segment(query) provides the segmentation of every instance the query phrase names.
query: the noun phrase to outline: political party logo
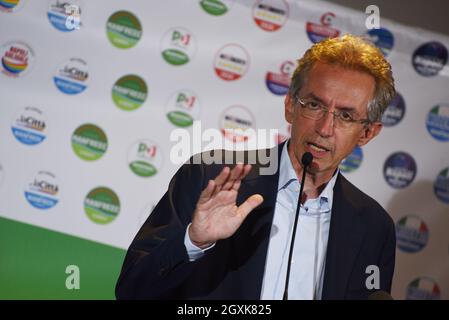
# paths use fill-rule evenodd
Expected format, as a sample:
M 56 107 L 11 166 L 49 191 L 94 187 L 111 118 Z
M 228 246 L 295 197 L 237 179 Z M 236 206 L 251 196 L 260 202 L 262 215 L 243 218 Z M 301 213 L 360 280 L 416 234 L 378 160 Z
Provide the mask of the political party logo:
M 433 107 L 427 115 L 426 124 L 427 129 L 431 136 L 437 140 L 443 142 L 449 141 L 449 104 L 440 104 Z
M 76 30 L 81 27 L 81 1 L 77 0 L 64 1 L 56 0 L 51 0 L 49 6 L 47 13 L 48 18 L 53 27 L 60 31 L 64 32 L 68 32 Z
M 231 6 L 234 2 L 234 0 L 202 0 L 199 2 L 202 9 L 206 12 L 214 16 L 219 16 L 223 15 L 229 11 Z
M 405 252 L 410 253 L 415 253 L 423 249 L 427 244 L 429 236 L 429 231 L 424 221 L 420 218 L 416 216 L 410 215 L 402 218 L 396 223 L 396 229 L 397 245 L 399 249 Z
M 186 64 L 193 58 L 196 48 L 195 38 L 191 32 L 183 28 L 177 27 L 168 30 L 165 34 L 162 40 L 162 56 L 165 61 L 170 64 L 178 66 Z
M 272 67 L 270 71 L 267 72 L 265 79 L 266 85 L 270 92 L 276 95 L 283 95 L 287 94 L 291 81 L 291 77 L 296 67 L 296 63 L 291 61 L 285 61 L 280 64 L 275 66 L 277 67 Z
M 146 100 L 148 91 L 146 83 L 143 79 L 136 75 L 126 75 L 117 80 L 112 89 L 112 98 L 116 106 L 121 109 L 127 111 L 131 111 L 136 109 L 140 107 Z
M 58 89 L 62 92 L 66 94 L 73 95 L 78 94 L 82 92 L 87 88 L 89 76 L 88 68 L 87 64 L 84 60 L 77 58 L 70 58 L 69 60 L 64 62 L 58 66 L 55 77 L 53 77 L 54 83 Z
M 306 32 L 310 41 L 316 43 L 327 38 L 331 38 L 338 37 L 341 31 L 332 27 L 332 21 L 336 16 L 333 12 L 328 12 L 321 15 L 320 23 L 308 22 L 306 24 Z
M 253 116 L 249 110 L 245 107 L 236 105 L 238 106 L 232 106 L 226 109 L 221 117 L 220 126 L 221 131 L 224 137 L 230 141 L 237 143 L 244 142 L 250 139 L 255 133 L 255 121 Z
M 249 67 L 249 56 L 245 49 L 239 45 L 233 44 L 228 44 L 219 50 L 215 57 L 214 66 L 215 73 L 222 79 L 226 81 L 232 81 L 240 79 L 247 71 Z
M 383 171 L 384 177 L 388 184 L 394 188 L 400 189 L 406 187 L 411 184 L 414 179 L 416 175 L 417 169 L 416 163 L 412 156 L 404 152 L 396 152 L 389 156 L 385 162 L 383 167 Z
M 139 20 L 135 15 L 130 12 L 126 11 L 118 11 L 111 15 L 108 20 L 106 26 L 107 36 L 112 45 L 118 48 L 123 49 L 127 49 L 133 47 L 137 44 L 140 39 L 142 35 L 142 28 L 141 24 Z
M 270 32 L 279 30 L 285 23 L 288 19 L 289 11 L 288 5 L 285 0 L 257 0 L 253 7 L 253 18 L 258 27 L 265 31 L 269 31 Z
M 418 73 L 423 76 L 428 77 L 437 75 L 443 68 L 447 62 L 448 58 L 448 52 L 446 47 L 442 44 L 438 42 L 429 42 L 422 45 L 414 51 L 412 58 L 412 62 L 413 66 Z
M 449 168 L 444 168 L 439 174 L 436 179 L 434 183 L 434 192 L 437 198 L 442 201 L 446 203 L 449 203 Z
M 348 156 L 340 163 L 339 168 L 342 172 L 348 173 L 357 170 L 360 166 L 362 162 L 363 158 L 363 152 L 361 147 L 360 146 L 356 146 Z
M 279 132 L 275 133 L 274 138 L 275 145 L 277 145 L 285 141 L 291 137 L 291 124 L 287 124 L 287 127 L 285 132 Z
M 24 193 L 27 200 L 32 206 L 38 209 L 48 209 L 54 207 L 58 202 L 58 197 L 59 189 L 57 181 L 55 176 L 53 173 L 45 171 L 39 171 L 37 174 L 27 186 Z
M 150 140 L 139 140 L 131 146 L 128 152 L 128 164 L 132 172 L 141 177 L 149 177 L 153 176 L 158 173 L 163 163 L 161 151 L 160 147 L 157 144 Z
M 394 45 L 394 37 L 392 33 L 387 29 L 383 28 L 378 28 L 380 29 L 372 29 L 368 30 L 367 35 L 372 42 L 381 50 L 384 55 L 384 56 L 388 56 L 392 49 Z
M 36 145 L 42 142 L 46 138 L 45 131 L 46 127 L 46 123 L 44 118 L 43 113 L 40 109 L 33 107 L 27 107 L 19 113 L 16 117 L 14 122 L 11 128 L 13 134 L 18 141 L 26 145 Z
M 181 90 L 176 92 L 169 98 L 166 109 L 166 114 L 167 118 L 170 122 L 176 126 L 181 127 L 188 127 L 192 125 L 194 121 L 198 118 L 200 110 L 200 105 L 198 97 L 196 94 L 189 90 Z
M 99 224 L 107 224 L 111 222 L 116 219 L 120 212 L 120 202 L 118 197 L 115 192 L 110 189 L 106 187 L 97 187 L 88 193 L 84 200 L 84 209 L 87 216 L 92 222 Z
M 405 102 L 402 96 L 399 92 L 396 92 L 396 94 L 388 106 L 385 110 L 382 116 L 382 124 L 387 127 L 389 127 L 397 125 L 403 118 L 405 114 L 406 107 L 405 106 Z
M 437 283 L 433 279 L 426 277 L 419 277 L 414 280 L 407 286 L 406 293 L 406 300 L 440 300 L 440 289 Z
M 3 12 L 15 12 L 19 10 L 23 5 L 25 1 L 23 0 L 0 0 L 0 11 Z
M 93 124 L 84 124 L 77 128 L 72 135 L 71 141 L 72 147 L 76 155 L 82 159 L 88 161 L 93 161 L 98 159 L 102 157 L 105 152 L 107 151 L 108 143 L 107 137 L 103 130 L 97 126 Z
M 11 77 L 19 77 L 25 75 L 31 68 L 34 62 L 34 52 L 29 46 L 22 42 L 10 42 L 3 45 L 0 49 L 1 62 L 1 66 L 0 71 L 4 74 Z

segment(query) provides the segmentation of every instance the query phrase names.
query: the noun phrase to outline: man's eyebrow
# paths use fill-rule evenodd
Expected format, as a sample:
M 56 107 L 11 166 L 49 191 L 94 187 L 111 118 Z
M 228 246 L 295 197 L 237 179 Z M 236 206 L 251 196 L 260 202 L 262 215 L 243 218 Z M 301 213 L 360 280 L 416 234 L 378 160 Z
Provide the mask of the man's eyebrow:
M 356 108 L 349 106 L 336 106 L 336 109 L 343 111 L 347 111 L 356 112 Z M 324 101 L 324 100 L 317 96 L 313 93 L 311 93 L 307 96 L 318 102 L 322 104 L 327 106 L 327 105 Z

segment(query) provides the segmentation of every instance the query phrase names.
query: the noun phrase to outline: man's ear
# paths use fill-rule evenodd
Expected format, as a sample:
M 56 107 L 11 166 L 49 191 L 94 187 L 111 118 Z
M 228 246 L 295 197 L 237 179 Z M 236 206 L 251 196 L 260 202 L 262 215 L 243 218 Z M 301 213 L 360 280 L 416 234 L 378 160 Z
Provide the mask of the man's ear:
M 285 110 L 285 120 L 290 124 L 292 124 L 294 117 L 294 107 L 292 101 L 292 100 L 289 94 L 287 94 L 284 100 Z
M 378 135 L 383 127 L 382 123 L 380 122 L 375 122 L 371 124 L 364 127 L 359 138 L 358 145 L 360 147 L 365 145 L 371 140 Z

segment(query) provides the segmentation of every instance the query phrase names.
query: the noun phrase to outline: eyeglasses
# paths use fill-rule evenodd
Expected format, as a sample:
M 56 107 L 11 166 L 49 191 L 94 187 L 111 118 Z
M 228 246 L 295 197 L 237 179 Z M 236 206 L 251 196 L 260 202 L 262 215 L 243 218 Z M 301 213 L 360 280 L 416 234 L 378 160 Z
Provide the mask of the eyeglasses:
M 306 99 L 296 98 L 301 106 L 300 112 L 302 116 L 314 120 L 318 120 L 322 119 L 325 114 L 329 113 L 333 114 L 334 123 L 336 127 L 345 128 L 350 128 L 355 124 L 360 123 L 366 125 L 372 122 L 368 119 L 355 119 L 356 116 L 353 112 L 345 110 L 339 111 L 329 111 L 329 108 L 321 103 L 313 99 Z

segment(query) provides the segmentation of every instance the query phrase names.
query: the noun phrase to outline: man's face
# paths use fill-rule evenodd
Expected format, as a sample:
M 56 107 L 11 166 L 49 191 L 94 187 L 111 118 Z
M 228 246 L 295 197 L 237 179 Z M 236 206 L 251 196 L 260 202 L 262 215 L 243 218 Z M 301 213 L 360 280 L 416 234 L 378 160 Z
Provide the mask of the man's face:
M 331 176 L 340 163 L 353 149 L 357 145 L 361 146 L 366 144 L 380 132 L 382 125 L 377 123 L 366 126 L 359 123 L 354 123 L 348 128 L 342 128 L 334 125 L 336 121 L 331 113 L 327 113 L 319 120 L 314 120 L 303 117 L 300 113 L 301 106 L 296 101 L 287 96 L 285 100 L 285 118 L 292 126 L 289 155 L 293 155 L 299 163 L 303 154 L 307 152 L 311 152 L 314 158 L 310 171 L 314 173 L 322 173 Z M 350 111 L 356 114 L 358 119 L 367 119 L 367 107 L 374 94 L 375 86 L 374 78 L 370 74 L 322 63 L 316 63 L 311 69 L 298 95 L 302 99 L 312 98 L 327 106 L 330 111 Z

